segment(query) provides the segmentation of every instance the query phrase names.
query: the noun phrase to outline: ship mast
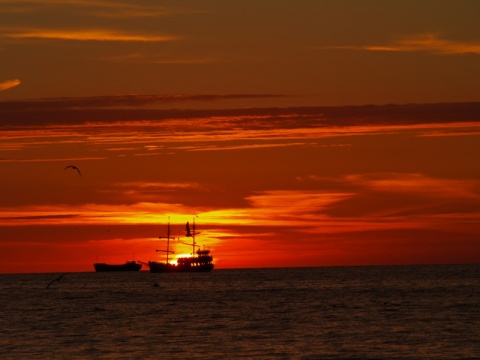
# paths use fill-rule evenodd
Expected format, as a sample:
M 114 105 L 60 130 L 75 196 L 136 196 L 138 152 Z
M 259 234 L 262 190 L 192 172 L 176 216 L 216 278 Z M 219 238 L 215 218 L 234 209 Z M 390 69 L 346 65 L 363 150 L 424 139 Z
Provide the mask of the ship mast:
M 192 256 L 195 256 L 195 249 L 196 245 L 195 238 L 196 231 L 195 230 L 195 217 L 197 216 L 194 216 L 193 219 L 193 235 L 192 240 L 193 238 L 192 245 Z
M 159 239 L 167 238 L 167 249 L 165 250 L 156 250 L 157 252 L 161 251 L 162 252 L 166 252 L 167 256 L 166 261 L 167 264 L 169 264 L 169 253 L 175 253 L 172 251 L 170 251 L 170 245 L 169 247 L 170 237 L 170 215 L 168 218 L 167 237 L 165 237 L 159 236 Z
M 195 240 L 196 231 L 195 230 L 195 217 L 199 216 L 197 215 L 196 215 L 193 217 L 192 230 L 191 232 L 190 229 L 189 223 L 187 220 L 186 227 L 186 236 L 188 237 L 192 237 L 192 256 L 195 256 L 195 247 L 197 246 Z M 184 243 L 188 245 L 190 244 Z

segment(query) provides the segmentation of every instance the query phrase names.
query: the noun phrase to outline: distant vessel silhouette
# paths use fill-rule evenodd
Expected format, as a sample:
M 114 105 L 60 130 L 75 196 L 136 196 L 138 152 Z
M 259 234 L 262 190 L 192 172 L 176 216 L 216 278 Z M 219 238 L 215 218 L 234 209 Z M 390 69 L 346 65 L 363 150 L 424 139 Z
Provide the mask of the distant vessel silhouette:
M 194 251 L 199 245 L 196 244 L 195 239 L 196 232 L 195 231 L 195 217 L 193 220 L 193 231 L 190 231 L 189 221 L 186 224 L 186 237 L 192 237 L 192 256 L 183 257 L 177 258 L 177 264 L 171 264 L 169 261 L 169 254 L 174 252 L 169 250 L 170 234 L 170 221 L 168 224 L 167 246 L 166 250 L 155 250 L 166 252 L 167 256 L 166 262 L 149 261 L 148 264 L 151 273 L 187 272 L 209 272 L 214 269 L 213 258 L 210 254 L 210 250 L 206 249 Z
M 109 272 L 116 271 L 114 272 L 125 271 L 138 271 L 142 268 L 142 264 L 134 261 L 127 261 L 123 264 L 114 264 L 98 263 L 94 263 L 94 267 L 96 272 Z

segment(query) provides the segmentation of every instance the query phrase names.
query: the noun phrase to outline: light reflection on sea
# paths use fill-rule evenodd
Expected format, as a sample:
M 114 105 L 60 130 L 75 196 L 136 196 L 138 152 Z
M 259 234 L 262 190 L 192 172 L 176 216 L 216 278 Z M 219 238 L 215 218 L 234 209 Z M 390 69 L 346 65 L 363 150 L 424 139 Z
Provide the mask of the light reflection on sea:
M 178 359 L 249 358 L 274 359 L 375 358 L 436 359 L 469 358 L 480 356 L 478 337 L 480 329 L 480 266 L 475 265 L 433 266 L 337 267 L 314 268 L 217 270 L 204 274 L 99 273 L 69 273 L 46 289 L 47 284 L 61 274 L 34 274 L 0 275 L 0 346 L 3 358 L 163 358 Z

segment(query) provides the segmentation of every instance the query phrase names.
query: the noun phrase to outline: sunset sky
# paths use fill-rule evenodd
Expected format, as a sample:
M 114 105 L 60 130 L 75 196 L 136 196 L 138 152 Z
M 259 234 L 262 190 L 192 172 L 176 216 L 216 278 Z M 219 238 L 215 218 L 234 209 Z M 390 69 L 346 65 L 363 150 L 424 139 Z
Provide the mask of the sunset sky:
M 195 219 L 199 235 L 196 242 L 211 249 L 216 268 L 455 263 L 480 263 L 480 1 L 394 0 L 135 1 L 73 0 L 0 0 L 0 273 L 93 271 L 93 262 L 122 263 L 127 260 L 163 260 L 157 249 L 165 249 L 168 220 L 177 239 L 170 244 L 176 256 L 192 251 L 186 244 L 185 223 Z

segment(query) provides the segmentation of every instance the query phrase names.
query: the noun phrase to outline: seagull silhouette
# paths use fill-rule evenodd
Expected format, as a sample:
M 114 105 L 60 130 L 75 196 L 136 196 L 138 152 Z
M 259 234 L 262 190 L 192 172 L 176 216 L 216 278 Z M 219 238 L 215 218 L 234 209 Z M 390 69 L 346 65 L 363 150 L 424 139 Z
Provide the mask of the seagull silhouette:
M 79 168 L 73 165 L 70 165 L 66 167 L 65 168 L 66 171 L 68 168 L 72 168 L 72 169 L 77 171 L 80 176 L 82 176 L 81 172 L 80 172 Z
M 53 283 L 57 281 L 59 282 L 62 278 L 64 276 L 68 274 L 69 273 L 65 273 L 61 275 L 57 278 L 56 278 L 49 283 L 46 287 L 47 288 L 49 288 Z

